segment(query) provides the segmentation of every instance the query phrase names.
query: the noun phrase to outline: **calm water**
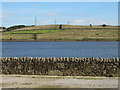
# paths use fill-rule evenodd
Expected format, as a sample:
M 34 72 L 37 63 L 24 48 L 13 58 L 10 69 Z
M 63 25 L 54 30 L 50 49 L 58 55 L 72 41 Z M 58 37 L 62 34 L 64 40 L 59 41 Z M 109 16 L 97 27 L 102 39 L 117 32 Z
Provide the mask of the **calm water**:
M 2 45 L 2 56 L 5 57 L 103 57 L 107 58 L 112 57 L 118 57 L 118 42 L 3 42 Z

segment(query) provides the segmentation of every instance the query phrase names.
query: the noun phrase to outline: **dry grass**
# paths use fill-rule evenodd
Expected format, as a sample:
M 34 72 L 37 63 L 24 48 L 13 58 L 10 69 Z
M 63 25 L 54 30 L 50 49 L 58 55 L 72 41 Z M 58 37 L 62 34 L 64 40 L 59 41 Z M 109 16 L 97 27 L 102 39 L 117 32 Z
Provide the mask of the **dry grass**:
M 94 40 L 99 39 L 103 40 L 101 39 L 106 40 L 117 40 L 118 38 L 118 31 L 116 30 L 111 30 L 113 31 L 109 30 L 106 31 L 102 30 L 101 31 L 95 30 L 65 30 L 61 32 L 58 32 L 50 34 L 44 34 L 38 35 L 38 39 L 49 39 L 54 40 L 52 39 L 61 40 L 74 40 L 72 41 L 76 40 L 74 41 L 78 40 L 76 41 L 83 40 L 87 40 L 89 39 Z
M 26 30 L 31 30 L 44 29 L 53 29 L 53 30 L 57 28 L 58 30 L 59 25 L 39 25 L 41 26 L 36 26 L 21 28 L 23 29 L 17 29 L 13 31 L 17 31 Z M 63 29 L 68 28 L 74 28 L 72 29 L 77 28 L 92 28 L 88 25 L 89 26 L 85 25 L 62 25 L 62 27 Z M 100 29 L 105 28 L 118 28 L 118 26 L 109 26 L 103 27 L 99 25 L 95 25 L 91 27 L 94 28 L 102 28 Z
M 105 28 L 114 28 L 114 30 L 105 29 L 107 30 L 105 30 L 100 27 L 103 27 L 101 26 L 94 26 L 91 28 L 95 27 L 93 28 L 97 27 L 95 28 L 101 28 L 102 29 L 99 30 L 95 29 L 97 30 L 93 29 L 95 30 L 90 29 L 92 30 L 86 29 L 87 30 L 83 29 L 85 30 L 73 29 L 69 29 L 61 30 L 54 32 L 49 32 L 38 34 L 37 35 L 37 41 L 117 41 L 118 39 L 118 29 L 115 30 L 116 27 L 114 26 L 108 26 Z M 38 30 L 36 29 L 42 29 L 42 28 L 46 29 L 49 28 L 50 30 L 50 27 L 54 28 L 57 26 L 53 25 L 44 25 L 46 26 L 41 26 L 27 27 L 22 29 L 18 29 L 13 31 L 8 32 L 4 32 L 2 35 L 2 40 L 5 41 L 9 41 L 7 40 L 14 41 L 34 41 L 33 34 L 34 33 L 28 34 L 10 34 L 12 33 L 16 31 L 17 33 L 17 31 L 21 32 L 19 31 L 24 31 L 25 33 L 25 30 L 35 30 L 35 28 L 38 33 Z M 62 26 L 65 28 L 68 27 L 76 28 L 80 27 L 87 28 L 90 26 L 71 25 L 66 25 Z

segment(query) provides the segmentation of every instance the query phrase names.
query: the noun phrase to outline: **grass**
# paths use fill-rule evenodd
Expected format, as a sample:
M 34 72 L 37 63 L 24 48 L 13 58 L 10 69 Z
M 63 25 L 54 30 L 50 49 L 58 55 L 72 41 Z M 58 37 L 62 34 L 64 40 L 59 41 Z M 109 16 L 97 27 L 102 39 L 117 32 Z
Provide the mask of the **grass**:
M 23 34 L 21 33 L 25 34 L 24 33 L 26 34 L 31 33 L 31 34 L 38 33 L 42 34 L 43 33 L 51 33 L 61 31 L 59 30 L 27 30 L 23 31 L 24 30 L 20 31 L 14 31 L 9 33 L 17 33 L 15 34 L 19 33 Z
M 59 25 L 41 25 L 39 26 L 26 27 L 24 28 L 13 30 L 16 31 L 24 30 L 22 31 L 27 30 L 33 30 L 44 29 L 48 30 L 46 29 L 53 29 L 54 31 L 55 27 L 57 30 L 59 27 Z M 77 28 L 92 28 L 88 25 L 89 26 L 85 25 L 62 25 L 63 30 L 64 29 L 69 28 L 74 28 L 72 29 Z M 107 28 L 119 28 L 116 26 L 111 26 L 103 27 L 98 25 L 94 25 L 94 26 L 91 27 L 94 28 L 98 28 L 102 29 Z
M 7 32 L 3 32 L 2 35 L 2 36 L 1 40 L 6 41 L 118 41 L 118 32 L 119 34 L 117 27 L 113 26 L 111 26 L 105 27 L 109 29 L 107 29 L 104 30 L 102 26 L 93 26 L 92 28 L 100 28 L 100 30 L 94 29 L 83 29 L 82 31 L 82 28 L 91 28 L 89 26 L 72 25 L 63 25 L 63 28 L 68 28 L 72 27 L 73 29 L 69 29 L 61 30 L 39 30 L 42 29 L 48 29 L 55 28 L 55 25 L 44 25 L 42 26 L 26 27 L 27 28 L 18 29 L 11 31 Z M 34 33 L 38 33 L 36 35 L 36 37 L 38 39 L 34 40 Z M 74 28 L 81 28 L 80 30 L 78 29 L 74 29 Z M 113 27 L 114 29 L 113 31 L 112 29 Z M 110 29 L 108 28 L 112 28 Z

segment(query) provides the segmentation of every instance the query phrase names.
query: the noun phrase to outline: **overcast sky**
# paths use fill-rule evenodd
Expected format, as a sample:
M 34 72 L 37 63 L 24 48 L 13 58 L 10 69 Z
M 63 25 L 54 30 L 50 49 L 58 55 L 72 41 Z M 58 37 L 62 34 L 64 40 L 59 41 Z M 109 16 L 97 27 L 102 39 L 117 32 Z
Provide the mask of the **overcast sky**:
M 117 25 L 118 23 L 118 3 L 116 2 L 3 2 L 2 5 L 2 10 L 3 12 L 1 16 L 0 17 L 3 18 L 3 26 L 9 27 L 10 26 L 22 24 L 27 25 L 34 25 L 35 19 L 36 16 L 37 18 L 37 25 L 50 24 L 54 24 L 56 18 L 56 23 L 59 24 L 67 24 L 69 20 L 70 25 L 71 24 L 82 25 L 90 25 L 88 24 L 100 25 L 106 23 L 104 24 Z

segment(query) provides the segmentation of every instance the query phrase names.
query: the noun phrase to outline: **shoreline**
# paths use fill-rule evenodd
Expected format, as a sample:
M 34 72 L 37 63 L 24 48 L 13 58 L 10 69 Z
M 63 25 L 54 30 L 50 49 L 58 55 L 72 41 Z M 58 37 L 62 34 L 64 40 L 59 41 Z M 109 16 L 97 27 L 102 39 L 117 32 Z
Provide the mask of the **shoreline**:
M 4 40 L 0 41 L 1 42 L 119 42 L 120 40 L 78 40 L 80 41 L 76 40 Z

